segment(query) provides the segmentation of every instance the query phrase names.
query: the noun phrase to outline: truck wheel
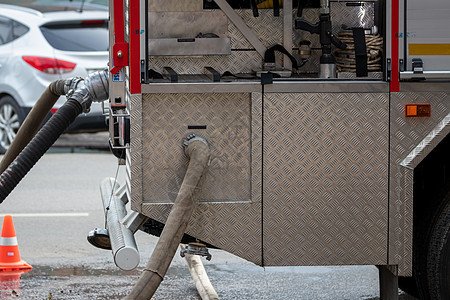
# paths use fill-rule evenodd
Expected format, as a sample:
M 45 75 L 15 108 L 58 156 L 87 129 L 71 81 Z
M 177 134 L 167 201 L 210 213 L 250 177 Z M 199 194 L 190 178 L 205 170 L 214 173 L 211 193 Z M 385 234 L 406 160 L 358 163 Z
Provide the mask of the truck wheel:
M 14 99 L 10 96 L 4 96 L 0 98 L 0 153 L 4 154 L 11 144 L 12 141 L 15 137 L 23 120 L 22 112 L 21 112 L 20 108 Z
M 450 190 L 444 198 L 445 205 L 443 209 L 439 214 L 436 224 L 433 228 L 428 250 L 427 263 L 428 286 L 431 299 L 441 300 L 450 299 Z

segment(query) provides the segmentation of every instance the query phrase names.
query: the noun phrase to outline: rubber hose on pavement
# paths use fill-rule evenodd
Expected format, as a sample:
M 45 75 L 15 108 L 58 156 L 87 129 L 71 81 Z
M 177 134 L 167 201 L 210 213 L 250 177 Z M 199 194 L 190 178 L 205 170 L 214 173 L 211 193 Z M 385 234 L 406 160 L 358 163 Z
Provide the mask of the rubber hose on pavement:
M 186 140 L 186 153 L 189 157 L 189 163 L 184 178 L 177 196 L 165 224 L 164 228 L 146 267 L 142 273 L 141 276 L 126 299 L 133 300 L 147 300 L 151 298 L 158 288 L 164 277 L 179 245 L 187 227 L 189 221 L 194 210 L 201 184 L 207 168 L 209 164 L 210 154 L 210 150 L 206 140 L 199 139 L 195 140 Z
M 36 163 L 54 143 L 59 137 L 69 126 L 82 111 L 82 107 L 80 103 L 73 99 L 69 99 L 50 119 L 41 129 L 31 141 L 4 172 L 0 176 L 0 202 L 1 204 L 4 200 L 31 169 Z

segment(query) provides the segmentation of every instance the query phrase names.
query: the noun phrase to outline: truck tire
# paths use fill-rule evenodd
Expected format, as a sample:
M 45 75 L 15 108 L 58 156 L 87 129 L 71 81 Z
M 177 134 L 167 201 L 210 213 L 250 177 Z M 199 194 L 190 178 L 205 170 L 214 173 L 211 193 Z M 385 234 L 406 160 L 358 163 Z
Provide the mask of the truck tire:
M 24 119 L 22 111 L 15 100 L 10 95 L 6 95 L 0 98 L 0 153 L 4 154 L 10 145 L 12 141 L 16 135 L 19 128 Z
M 428 249 L 427 262 L 428 287 L 431 299 L 441 300 L 450 299 L 450 189 L 444 198 L 444 202 L 445 204 L 443 210 L 439 213 L 437 221 L 433 228 Z

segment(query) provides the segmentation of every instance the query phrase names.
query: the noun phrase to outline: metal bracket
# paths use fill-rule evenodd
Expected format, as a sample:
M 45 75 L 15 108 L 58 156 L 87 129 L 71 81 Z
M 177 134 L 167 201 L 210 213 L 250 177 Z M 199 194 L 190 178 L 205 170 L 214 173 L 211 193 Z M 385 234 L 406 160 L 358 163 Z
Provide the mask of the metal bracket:
M 134 211 L 130 211 L 122 220 L 121 223 L 133 233 L 137 232 L 140 228 L 149 218 L 144 215 Z
M 390 82 L 391 81 L 391 77 L 392 67 L 391 60 L 389 57 L 386 61 L 386 67 L 387 73 L 386 71 L 387 76 L 386 81 Z
M 206 257 L 206 260 L 210 261 L 212 257 L 208 250 L 208 249 L 204 244 L 198 243 L 189 243 L 186 248 L 181 250 L 180 252 L 180 256 L 184 258 L 185 254 L 195 255 L 204 256 Z
M 141 83 L 147 83 L 148 81 L 148 74 L 146 65 L 146 61 L 142 59 L 140 63 L 141 63 Z
M 423 74 L 424 69 L 423 66 L 423 62 L 421 58 L 413 58 L 412 61 L 412 70 L 414 74 Z

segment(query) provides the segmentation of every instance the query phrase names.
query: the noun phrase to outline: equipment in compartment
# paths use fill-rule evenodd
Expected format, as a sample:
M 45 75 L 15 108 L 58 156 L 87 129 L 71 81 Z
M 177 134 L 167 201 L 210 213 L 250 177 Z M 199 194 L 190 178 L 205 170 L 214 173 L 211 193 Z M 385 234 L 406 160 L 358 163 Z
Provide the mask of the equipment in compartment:
M 257 9 L 261 9 L 274 8 L 276 5 L 276 1 L 272 0 L 227 0 L 231 7 L 235 9 L 252 9 L 255 5 Z M 300 7 L 301 9 L 306 8 L 319 8 L 319 0 L 301 0 L 299 1 L 294 1 L 293 6 L 296 7 Z M 211 0 L 203 0 L 203 5 L 204 9 L 218 9 L 218 6 Z M 283 6 L 283 0 L 278 0 L 279 7 L 282 8 Z
M 342 32 L 338 35 L 341 40 L 347 44 L 347 49 L 338 49 L 334 52 L 338 72 L 344 72 L 357 73 L 358 61 L 355 52 L 355 44 L 353 32 L 349 31 L 347 32 Z M 382 70 L 383 44 L 383 38 L 378 34 L 365 34 L 366 64 L 367 72 L 381 72 Z M 365 76 L 369 75 L 366 72 Z
M 190 5 L 180 8 L 176 1 L 170 0 L 170 5 L 157 0 L 150 7 L 148 17 L 148 69 L 161 74 L 169 67 L 178 75 L 179 82 L 191 82 L 197 80 L 201 82 L 210 82 L 209 76 L 203 76 L 205 67 L 211 67 L 219 73 L 221 79 L 225 73 L 235 75 L 233 81 L 239 81 L 244 77 L 253 80 L 266 72 L 276 73 L 275 77 L 289 77 L 299 80 L 317 78 L 343 78 L 340 73 L 336 75 L 336 65 L 334 54 L 335 47 L 344 47 L 344 43 L 340 42 L 337 37 L 342 28 L 371 28 L 379 23 L 377 17 L 378 1 L 336 1 L 332 0 L 300 1 L 280 1 L 277 9 L 274 1 L 255 1 L 257 14 L 250 1 L 216 1 L 200 0 L 200 10 L 198 0 L 189 0 Z M 292 57 L 284 53 L 275 53 L 275 61 L 265 61 L 265 51 L 278 44 L 285 48 Z M 292 10 L 292 19 L 288 21 L 285 9 Z M 164 82 L 168 79 L 158 79 L 150 77 L 151 82 Z M 296 64 L 292 60 L 297 60 L 298 69 L 291 68 Z M 305 30 L 296 30 L 296 25 Z M 376 78 L 381 79 L 381 75 Z
M 320 59 L 319 78 L 336 78 L 336 69 L 335 60 L 333 55 L 331 46 L 332 44 L 338 48 L 343 50 L 347 48 L 346 44 L 341 42 L 332 32 L 332 26 L 330 12 L 330 5 L 329 0 L 321 0 L 320 14 L 318 23 L 313 24 L 303 19 L 299 19 L 295 20 L 295 28 L 298 29 L 304 30 L 312 34 L 319 34 L 322 53 Z

